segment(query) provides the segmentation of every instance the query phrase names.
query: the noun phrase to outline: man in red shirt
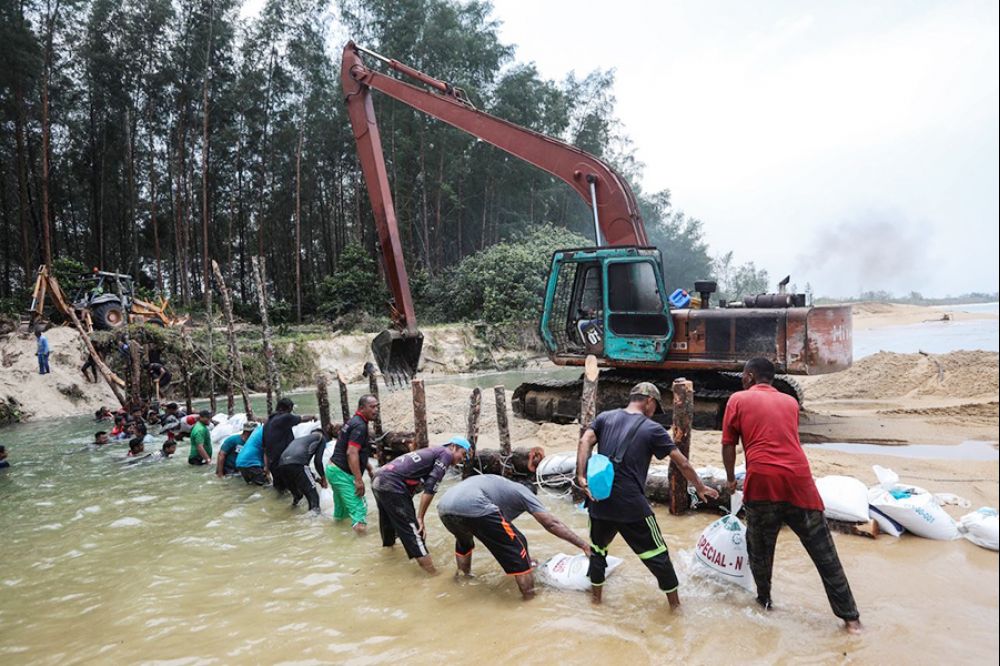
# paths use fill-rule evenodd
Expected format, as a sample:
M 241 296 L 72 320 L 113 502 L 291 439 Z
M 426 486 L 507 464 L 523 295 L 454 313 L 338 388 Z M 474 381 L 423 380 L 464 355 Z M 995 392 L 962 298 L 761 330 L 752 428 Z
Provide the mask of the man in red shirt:
M 818 570 L 834 614 L 845 621 L 845 629 L 854 634 L 861 630 L 858 611 L 823 513 L 824 507 L 799 439 L 798 426 L 799 404 L 793 397 L 779 392 L 772 386 L 775 370 L 773 362 L 757 356 L 747 362 L 742 375 L 744 390 L 736 393 L 729 399 L 723 420 L 722 455 L 731 492 L 735 489 L 736 445 L 742 440 L 747 468 L 744 486 L 749 564 L 756 584 L 758 603 L 766 609 L 771 608 L 771 580 L 776 540 L 782 525 L 786 524 L 796 533 Z

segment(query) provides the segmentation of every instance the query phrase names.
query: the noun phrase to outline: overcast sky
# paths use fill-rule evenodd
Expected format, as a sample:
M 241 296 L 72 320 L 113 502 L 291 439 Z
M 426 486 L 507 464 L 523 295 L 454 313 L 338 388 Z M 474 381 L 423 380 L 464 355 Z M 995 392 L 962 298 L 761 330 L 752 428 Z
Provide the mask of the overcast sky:
M 493 0 L 504 41 L 517 45 L 517 60 L 534 61 L 544 76 L 561 80 L 572 69 L 581 75 L 595 68 L 616 68 L 618 113 L 646 166 L 643 187 L 648 191 L 670 188 L 676 206 L 703 220 L 712 251 L 734 250 L 739 261 L 753 260 L 777 279 L 789 273 L 801 289 L 808 280 L 817 294 L 850 296 L 870 288 L 929 295 L 998 290 L 998 16 L 996 2 L 643 2 L 638 0 L 553 2 Z

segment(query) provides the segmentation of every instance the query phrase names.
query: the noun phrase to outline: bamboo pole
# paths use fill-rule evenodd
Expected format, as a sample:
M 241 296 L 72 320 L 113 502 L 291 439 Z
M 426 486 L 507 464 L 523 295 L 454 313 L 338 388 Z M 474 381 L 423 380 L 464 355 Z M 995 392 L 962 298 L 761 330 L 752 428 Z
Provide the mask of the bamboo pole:
M 692 382 L 679 377 L 672 384 L 673 401 L 672 418 L 672 438 L 678 449 L 686 458 L 690 458 L 691 427 L 694 408 L 694 390 Z M 669 507 L 670 513 L 675 515 L 683 513 L 690 508 L 690 498 L 688 494 L 688 482 L 676 465 L 671 461 L 668 474 L 670 486 L 670 498 Z
M 346 383 L 338 370 L 337 375 L 337 379 L 342 415 L 342 422 L 346 423 L 351 417 L 347 387 Z
M 227 333 L 229 342 L 230 362 L 230 368 L 235 369 L 236 377 L 240 387 L 247 420 L 254 420 L 252 407 L 247 389 L 244 369 L 235 332 L 231 299 L 218 263 L 212 259 L 212 267 L 221 296 L 223 308 L 227 323 Z M 230 380 L 228 384 L 228 396 L 230 415 L 234 411 L 232 401 L 232 373 L 230 373 Z
M 194 348 L 188 331 L 185 327 L 181 327 L 181 334 L 183 343 L 184 353 L 180 359 L 180 367 L 185 394 L 186 411 L 190 414 L 193 410 L 193 391 L 191 381 L 190 371 L 188 367 L 188 361 L 194 357 Z
M 272 393 L 277 399 L 281 398 L 280 378 L 274 356 L 274 352 L 271 340 L 271 331 L 268 314 L 267 304 L 265 264 L 263 258 L 256 256 L 251 256 L 251 275 L 256 286 L 261 317 L 263 345 L 263 351 L 266 367 L 267 399 L 267 414 L 273 413 Z
M 580 435 L 581 437 L 593 421 L 596 415 L 596 410 L 598 394 L 599 371 L 596 357 L 593 355 L 588 355 L 585 360 L 584 380 L 581 398 L 580 429 Z
M 71 306 L 66 313 L 80 336 L 85 347 L 103 377 L 122 407 L 126 407 L 126 399 L 120 388 L 125 384 L 105 363 L 94 347 L 89 337 L 84 330 L 82 324 Z
M 479 422 L 481 411 L 481 388 L 475 387 L 471 394 L 467 421 L 466 438 L 470 443 L 471 447 L 467 461 L 463 468 L 463 478 L 470 476 L 474 468 L 477 456 L 477 445 L 479 430 Z
M 329 398 L 327 386 L 327 377 L 321 373 L 316 374 L 316 390 L 318 409 L 321 424 L 324 433 L 328 433 L 328 428 L 331 422 Z
M 500 445 L 500 454 L 503 461 L 503 476 L 507 477 L 511 477 L 512 467 L 506 463 L 511 455 L 511 444 L 506 405 L 505 390 L 502 385 L 498 385 L 494 389 L 496 407 L 497 421 Z
M 414 418 L 415 440 L 416 448 L 426 448 L 429 444 L 426 415 L 426 400 L 423 380 L 418 378 L 414 378 L 411 383 L 413 400 Z

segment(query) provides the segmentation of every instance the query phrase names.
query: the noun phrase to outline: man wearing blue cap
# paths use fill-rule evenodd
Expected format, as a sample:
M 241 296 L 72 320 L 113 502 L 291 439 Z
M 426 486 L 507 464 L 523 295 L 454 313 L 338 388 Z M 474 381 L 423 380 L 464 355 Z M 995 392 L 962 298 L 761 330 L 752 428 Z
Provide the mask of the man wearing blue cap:
M 423 448 L 402 455 L 380 468 L 375 475 L 372 486 L 379 513 L 379 528 L 384 547 L 392 547 L 398 537 L 410 559 L 416 559 L 419 565 L 429 574 L 437 573 L 425 543 L 425 526 L 424 519 L 438 486 L 449 467 L 463 462 L 472 445 L 464 438 L 455 436 L 443 446 Z M 418 511 L 414 510 L 412 497 L 422 486 L 423 490 Z

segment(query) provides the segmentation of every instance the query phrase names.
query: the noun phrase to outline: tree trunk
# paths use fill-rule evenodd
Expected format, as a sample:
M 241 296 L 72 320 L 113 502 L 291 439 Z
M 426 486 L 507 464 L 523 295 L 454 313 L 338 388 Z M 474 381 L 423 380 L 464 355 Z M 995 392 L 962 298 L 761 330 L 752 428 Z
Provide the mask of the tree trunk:
M 209 217 L 208 184 L 209 124 L 208 91 L 208 74 L 207 69 L 203 85 L 203 124 L 202 147 L 202 253 L 204 301 L 206 310 L 210 312 L 211 306 L 211 289 L 209 259 Z M 209 50 L 211 50 L 211 24 L 209 30 Z
M 15 140 L 17 165 L 18 195 L 21 248 L 23 276 L 23 286 L 30 289 L 37 265 L 33 265 L 30 234 L 29 212 L 31 205 L 28 193 L 28 158 L 25 143 L 25 104 L 22 85 L 19 78 L 15 88 L 15 102 L 16 106 L 15 121 Z
M 596 415 L 596 409 L 598 398 L 598 388 L 599 370 L 596 357 L 592 355 L 588 355 L 585 360 L 584 382 L 582 390 L 580 424 L 580 437 L 587 430 L 594 419 Z
M 127 406 L 127 400 L 120 387 L 125 384 L 105 363 L 94 347 L 89 336 L 84 329 L 73 308 L 68 308 L 67 313 L 73 326 L 77 331 L 92 360 L 93 360 L 102 376 L 123 408 Z
M 206 361 L 208 370 L 209 392 L 209 396 L 210 408 L 213 414 L 217 413 L 216 388 L 215 383 L 214 352 L 214 333 L 213 335 L 214 323 L 213 302 L 211 289 L 206 289 L 206 316 L 207 338 L 207 357 Z
M 689 458 L 693 412 L 694 389 L 691 381 L 678 378 L 672 383 L 673 398 L 672 421 L 672 438 L 680 453 Z M 670 513 L 675 515 L 683 513 L 690 508 L 690 499 L 688 493 L 688 482 L 676 465 L 671 461 L 668 474 L 670 482 L 670 498 L 669 507 Z
M 185 404 L 187 413 L 192 413 L 193 409 L 193 391 L 188 363 L 194 359 L 194 348 L 188 331 L 185 327 L 181 327 L 181 334 L 183 343 L 184 353 L 181 357 L 180 362 L 180 366 L 185 394 Z
M 378 372 L 372 367 L 368 373 L 369 387 L 369 394 L 375 397 L 376 401 L 379 401 Z M 380 438 L 383 433 L 383 429 L 380 412 L 377 412 L 373 422 L 375 436 Z
M 327 431 L 331 421 L 329 399 L 327 387 L 327 379 L 324 374 L 320 373 L 316 375 L 316 390 L 318 410 L 321 425 L 325 434 Z
M 414 423 L 416 448 L 425 448 L 429 446 L 426 415 L 426 400 L 423 379 L 416 378 L 411 381 L 414 415 Z
M 41 186 L 42 214 L 41 218 L 42 238 L 42 252 L 43 262 L 50 271 L 52 267 L 52 248 L 50 224 L 49 160 L 50 150 L 51 132 L 49 112 L 49 87 L 51 74 L 54 32 L 59 10 L 60 2 L 56 0 L 55 8 L 51 8 L 51 0 L 46 0 L 46 38 L 43 60 L 43 74 L 41 95 L 42 131 L 41 162 Z
M 303 136 L 303 131 L 300 127 L 296 153 L 296 181 L 295 204 L 295 258 L 296 322 L 301 324 L 302 318 L 301 260 L 301 163 Z
M 251 273 L 256 286 L 261 317 L 263 345 L 263 351 L 267 372 L 268 400 L 267 404 L 268 416 L 273 412 L 273 406 L 271 402 L 271 391 L 279 401 L 282 396 L 280 384 L 280 378 L 271 341 L 271 330 L 269 322 L 267 304 L 265 264 L 263 258 L 254 255 L 251 259 L 252 268 Z
M 239 384 L 247 420 L 253 420 L 253 412 L 247 388 L 243 364 L 235 332 L 231 299 L 221 271 L 217 262 L 213 260 L 211 263 L 222 301 L 222 305 L 227 323 L 227 331 L 231 365 L 235 370 L 236 375 L 235 379 Z
M 351 418 L 351 414 L 349 404 L 349 400 L 347 386 L 341 374 L 338 371 L 337 375 L 337 379 L 343 422 L 347 422 Z

